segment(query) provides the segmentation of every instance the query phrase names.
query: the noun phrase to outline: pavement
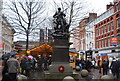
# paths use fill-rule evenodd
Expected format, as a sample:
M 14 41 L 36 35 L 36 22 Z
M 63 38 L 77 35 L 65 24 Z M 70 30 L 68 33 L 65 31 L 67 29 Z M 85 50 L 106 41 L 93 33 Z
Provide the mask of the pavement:
M 101 77 L 102 75 L 103 77 L 103 73 L 99 73 L 99 70 L 97 69 L 91 69 L 91 72 L 89 72 L 89 77 L 92 79 L 100 79 Z M 2 65 L 0 60 L 0 81 L 2 78 L 2 72 L 1 74 L 2 70 Z M 44 73 L 42 72 L 37 75 L 43 75 L 41 78 L 45 77 L 44 76 Z M 109 74 L 112 78 L 112 74 L 111 71 L 108 71 L 108 76 Z M 79 74 L 80 74 L 80 71 L 74 71 Z M 119 81 L 120 81 L 120 80 L 119 79 Z
M 100 79 L 103 75 L 102 71 L 100 74 L 98 69 L 91 69 L 91 72 L 89 72 L 89 76 L 93 79 Z M 113 77 L 110 69 L 108 72 L 109 77 L 110 76 Z

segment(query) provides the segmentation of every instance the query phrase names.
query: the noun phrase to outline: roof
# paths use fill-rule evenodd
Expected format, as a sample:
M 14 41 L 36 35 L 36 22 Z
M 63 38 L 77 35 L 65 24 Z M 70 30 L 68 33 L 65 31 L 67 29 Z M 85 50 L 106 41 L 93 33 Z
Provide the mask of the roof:
M 53 50 L 51 46 L 47 44 L 44 44 L 31 50 L 30 51 L 30 52 L 34 51 L 39 52 L 52 52 Z

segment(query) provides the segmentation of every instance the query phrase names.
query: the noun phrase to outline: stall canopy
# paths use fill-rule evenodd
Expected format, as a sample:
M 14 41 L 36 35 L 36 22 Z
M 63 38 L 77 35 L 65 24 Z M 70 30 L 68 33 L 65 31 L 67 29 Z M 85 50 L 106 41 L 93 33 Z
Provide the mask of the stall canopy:
M 77 53 L 76 49 L 69 49 L 69 55 L 76 56 L 78 56 L 78 51 Z
M 32 52 L 32 51 L 39 52 L 52 52 L 53 50 L 51 46 L 46 44 L 44 44 L 31 50 L 29 51 Z

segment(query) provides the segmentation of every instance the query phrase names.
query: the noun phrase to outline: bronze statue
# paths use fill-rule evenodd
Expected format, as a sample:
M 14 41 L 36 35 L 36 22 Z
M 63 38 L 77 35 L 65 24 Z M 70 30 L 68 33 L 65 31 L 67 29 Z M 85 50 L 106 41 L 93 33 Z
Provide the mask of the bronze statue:
M 58 11 L 53 15 L 54 21 L 54 22 L 56 26 L 54 27 L 55 31 L 59 31 L 60 32 L 65 33 L 66 28 L 67 24 L 65 18 L 66 15 L 61 11 L 61 8 L 58 8 Z

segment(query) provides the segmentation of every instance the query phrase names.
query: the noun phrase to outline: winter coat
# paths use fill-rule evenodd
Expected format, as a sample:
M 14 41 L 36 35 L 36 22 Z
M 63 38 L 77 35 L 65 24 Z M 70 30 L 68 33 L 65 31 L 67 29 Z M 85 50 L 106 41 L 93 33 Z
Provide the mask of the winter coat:
M 118 61 L 114 60 L 113 60 L 110 66 L 111 69 L 118 69 L 119 65 L 118 66 Z
M 27 65 L 26 66 L 27 59 L 25 57 L 23 60 L 22 58 L 20 65 L 22 69 L 26 69 Z
M 102 66 L 103 69 L 108 69 L 108 62 L 107 61 L 103 61 Z
M 8 73 L 17 73 L 19 70 L 19 66 L 20 68 L 18 61 L 18 60 L 13 57 L 9 59 L 8 59 L 7 63 L 8 69 Z

